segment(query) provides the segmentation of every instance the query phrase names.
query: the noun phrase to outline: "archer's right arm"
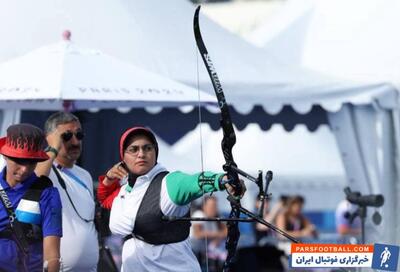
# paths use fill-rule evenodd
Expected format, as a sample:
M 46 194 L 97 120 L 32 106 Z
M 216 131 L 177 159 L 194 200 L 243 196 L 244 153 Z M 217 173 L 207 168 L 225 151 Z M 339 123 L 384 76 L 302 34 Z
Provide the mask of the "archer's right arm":
M 99 185 L 97 191 L 97 198 L 103 208 L 111 209 L 114 198 L 118 195 L 121 185 L 121 180 L 124 180 L 128 173 L 121 165 L 121 161 L 109 169 L 106 174 L 99 177 Z
M 102 182 L 106 179 L 105 176 L 100 176 L 99 179 L 99 184 L 97 190 L 97 198 L 103 208 L 110 209 L 111 209 L 114 198 L 117 196 L 120 190 L 120 184 L 118 180 L 116 180 L 112 183 L 108 185 L 109 184 Z

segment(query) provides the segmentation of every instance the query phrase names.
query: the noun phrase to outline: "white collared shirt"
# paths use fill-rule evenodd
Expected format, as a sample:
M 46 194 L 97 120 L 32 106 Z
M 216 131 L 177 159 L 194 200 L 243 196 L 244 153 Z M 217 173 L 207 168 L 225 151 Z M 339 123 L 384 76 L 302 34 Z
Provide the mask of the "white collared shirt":
M 61 186 L 53 169 L 51 169 L 49 176 L 55 186 L 58 190 L 60 194 L 62 205 L 62 218 L 63 236 L 61 239 L 60 249 L 61 257 L 63 261 L 64 271 L 96 271 L 99 254 L 97 235 L 94 222 L 85 222 L 77 215 L 70 202 L 65 191 Z M 95 203 L 93 197 L 93 180 L 88 171 L 74 164 L 72 168 L 66 168 L 62 170 L 58 170 L 66 185 L 67 190 L 76 209 L 83 218 L 90 220 L 94 219 L 95 209 Z

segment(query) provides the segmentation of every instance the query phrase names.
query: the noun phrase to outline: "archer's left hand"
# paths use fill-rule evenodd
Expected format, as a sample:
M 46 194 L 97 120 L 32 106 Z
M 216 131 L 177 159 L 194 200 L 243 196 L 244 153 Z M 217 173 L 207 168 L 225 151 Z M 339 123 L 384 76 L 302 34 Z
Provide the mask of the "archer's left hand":
M 234 186 L 228 182 L 224 184 L 225 187 L 228 193 L 233 196 L 237 197 L 237 195 L 241 198 L 242 198 L 247 189 L 243 180 L 241 179 L 239 179 L 240 184 L 240 188 Z M 226 174 L 223 178 L 223 180 L 229 180 Z M 237 190 L 242 190 L 239 192 L 237 192 Z

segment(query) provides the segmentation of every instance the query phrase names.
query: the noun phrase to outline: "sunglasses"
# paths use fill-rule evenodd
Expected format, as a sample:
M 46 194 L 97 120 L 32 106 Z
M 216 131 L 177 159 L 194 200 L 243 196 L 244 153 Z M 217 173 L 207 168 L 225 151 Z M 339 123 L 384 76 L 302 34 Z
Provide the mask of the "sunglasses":
M 61 139 L 62 137 L 63 141 L 67 142 L 71 140 L 73 136 L 74 134 L 76 138 L 76 139 L 80 141 L 81 140 L 84 138 L 84 133 L 82 131 L 78 131 L 74 133 L 70 131 L 68 131 L 61 134 Z

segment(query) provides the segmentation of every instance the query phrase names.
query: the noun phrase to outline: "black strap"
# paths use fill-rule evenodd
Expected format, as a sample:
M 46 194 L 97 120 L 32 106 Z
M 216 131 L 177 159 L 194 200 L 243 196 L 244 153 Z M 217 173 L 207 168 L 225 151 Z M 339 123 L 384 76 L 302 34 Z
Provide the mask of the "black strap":
M 128 240 L 135 237 L 135 238 L 144 242 L 149 243 L 149 241 L 145 239 L 145 238 L 140 235 L 138 235 L 134 233 L 128 235 L 124 237 L 122 238 L 124 239 L 122 239 L 124 243 Z M 164 243 L 159 243 L 162 244 Z
M 84 218 L 80 215 L 75 206 L 67 190 L 65 181 L 64 180 L 60 174 L 57 168 L 53 165 L 52 164 L 52 169 L 53 169 L 57 177 L 58 181 L 61 186 L 65 191 L 68 198 L 75 212 L 81 220 L 82 220 L 87 223 L 94 222 L 94 219 L 90 219 L 90 220 Z
M 6 209 L 10 222 L 13 222 L 15 219 L 15 213 L 11 202 L 8 197 L 8 196 L 5 191 L 1 186 L 0 189 L 0 197 L 3 204 Z
M 12 203 L 9 198 L 4 189 L 0 186 L 0 198 L 2 203 L 6 209 L 9 219 L 9 225 L 12 232 L 12 237 L 15 239 L 13 239 L 16 243 L 21 253 L 26 256 L 29 252 L 29 246 L 28 242 L 25 237 L 21 224 L 16 218 L 15 212 L 13 208 Z
M 134 235 L 132 234 L 130 234 L 124 237 L 123 238 L 123 242 L 125 242 L 130 239 L 134 237 Z
M 127 235 L 122 238 L 123 242 L 124 243 L 132 238 L 135 238 L 144 242 L 148 243 L 150 242 L 141 236 L 133 233 L 128 235 Z M 165 244 L 163 243 L 158 243 L 161 244 Z M 150 244 L 152 244 L 151 242 Z
M 13 235 L 11 229 L 9 228 L 4 229 L 6 230 L 0 231 L 0 239 L 12 239 Z

